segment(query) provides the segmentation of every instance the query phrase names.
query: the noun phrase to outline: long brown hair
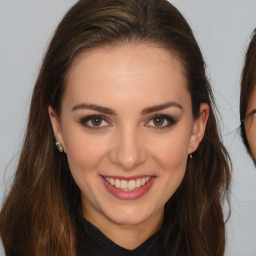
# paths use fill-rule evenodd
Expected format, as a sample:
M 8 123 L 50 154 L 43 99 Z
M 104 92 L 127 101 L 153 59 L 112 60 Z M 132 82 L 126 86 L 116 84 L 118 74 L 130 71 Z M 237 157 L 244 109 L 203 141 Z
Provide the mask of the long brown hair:
M 240 111 L 241 131 L 241 135 L 248 152 L 251 154 L 251 151 L 247 139 L 245 131 L 244 122 L 250 98 L 252 94 L 253 90 L 256 86 L 256 28 L 253 33 L 252 38 L 248 47 L 245 57 L 244 65 L 242 73 L 241 85 L 240 102 Z
M 157 45 L 176 54 L 185 67 L 188 86 L 192 100 L 193 117 L 198 118 L 200 103 L 207 103 L 210 108 L 209 118 L 204 137 L 192 159 L 189 159 L 185 176 L 180 187 L 166 204 L 165 215 L 163 227 L 165 234 L 164 244 L 167 255 L 176 255 L 175 247 L 171 254 L 172 235 L 170 231 L 174 222 L 178 224 L 185 250 L 185 255 L 198 256 L 220 256 L 224 254 L 225 240 L 225 230 L 221 205 L 222 197 L 228 190 L 230 178 L 228 155 L 220 140 L 214 112 L 214 102 L 210 86 L 205 73 L 205 64 L 199 48 L 191 29 L 179 11 L 166 0 L 80 0 L 71 8 L 60 23 L 50 44 L 45 57 L 34 89 L 24 143 L 12 188 L 3 205 L 0 217 L 1 236 L 7 255 L 46 256 L 52 255 L 67 256 L 76 256 L 74 217 L 80 205 L 80 192 L 71 175 L 65 154 L 59 154 L 54 146 L 55 141 L 52 131 L 47 109 L 50 104 L 60 115 L 62 95 L 65 89 L 67 74 L 74 59 L 82 52 L 107 45 L 113 46 L 128 43 L 140 43 Z

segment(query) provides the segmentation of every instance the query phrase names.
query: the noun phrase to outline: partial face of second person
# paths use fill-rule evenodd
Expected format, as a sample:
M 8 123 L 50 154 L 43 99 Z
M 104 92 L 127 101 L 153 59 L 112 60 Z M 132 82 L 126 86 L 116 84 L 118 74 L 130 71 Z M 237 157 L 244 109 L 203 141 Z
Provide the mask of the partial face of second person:
M 67 84 L 63 98 L 60 118 L 56 115 L 53 109 L 49 106 L 49 112 L 56 140 L 63 145 L 73 177 L 81 191 L 82 208 L 84 217 L 99 228 L 108 227 L 115 225 L 130 226 L 143 225 L 147 228 L 159 229 L 162 221 L 164 210 L 164 206 L 180 185 L 184 176 L 189 154 L 195 152 L 203 137 L 209 110 L 207 104 L 201 104 L 200 117 L 193 120 L 191 97 L 189 92 L 184 67 L 176 56 L 164 49 L 152 46 L 128 44 L 111 48 L 102 48 L 85 52 L 75 59 L 68 75 Z
M 246 114 L 246 118 L 244 122 L 245 129 L 246 135 L 249 145 L 252 157 L 255 163 L 256 163 L 256 85 L 254 85 L 254 89 L 253 90 L 249 100 L 247 109 Z

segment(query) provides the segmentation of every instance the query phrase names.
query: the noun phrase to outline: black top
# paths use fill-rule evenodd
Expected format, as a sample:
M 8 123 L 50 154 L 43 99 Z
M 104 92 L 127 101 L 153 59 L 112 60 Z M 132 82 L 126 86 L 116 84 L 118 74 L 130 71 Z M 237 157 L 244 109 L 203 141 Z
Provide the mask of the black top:
M 77 255 L 80 256 L 161 256 L 165 255 L 163 251 L 163 235 L 160 231 L 153 235 L 137 248 L 133 250 L 129 250 L 119 246 L 112 241 L 108 238 L 98 229 L 90 223 L 83 218 L 79 218 L 76 223 Z M 175 255 L 180 255 L 178 254 L 175 253 Z
M 152 256 L 156 256 L 163 255 L 162 250 L 161 244 L 159 240 L 159 232 L 155 234 L 148 239 L 142 244 L 134 250 L 129 250 L 119 246 L 106 237 L 103 233 L 90 223 L 84 219 L 82 219 L 77 227 L 77 238 L 78 256 L 88 256 L 86 255 L 95 256 Z

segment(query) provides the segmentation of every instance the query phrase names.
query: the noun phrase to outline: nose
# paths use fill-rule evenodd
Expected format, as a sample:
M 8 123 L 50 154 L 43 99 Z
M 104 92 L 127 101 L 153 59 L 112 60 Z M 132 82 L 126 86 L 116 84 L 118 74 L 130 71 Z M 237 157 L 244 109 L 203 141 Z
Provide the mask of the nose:
M 113 147 L 111 149 L 109 153 L 109 157 L 112 163 L 119 165 L 125 170 L 131 170 L 137 166 L 142 164 L 146 161 L 147 157 L 147 152 L 143 142 L 143 138 L 137 133 L 132 129 L 126 129 L 124 130 L 119 132 L 114 139 L 113 143 Z

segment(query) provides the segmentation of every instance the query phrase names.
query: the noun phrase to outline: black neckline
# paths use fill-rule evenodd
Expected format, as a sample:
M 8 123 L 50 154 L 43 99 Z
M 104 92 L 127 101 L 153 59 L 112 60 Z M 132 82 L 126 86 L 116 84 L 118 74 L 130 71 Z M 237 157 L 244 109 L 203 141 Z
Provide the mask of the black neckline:
M 116 244 L 102 233 L 102 232 L 89 222 L 83 218 L 79 217 L 76 227 L 78 255 L 80 256 L 89 255 L 93 255 L 108 256 L 112 255 L 119 256 L 152 256 L 163 255 L 162 253 L 161 232 L 155 233 L 139 246 L 133 250 L 129 250 L 122 247 Z

